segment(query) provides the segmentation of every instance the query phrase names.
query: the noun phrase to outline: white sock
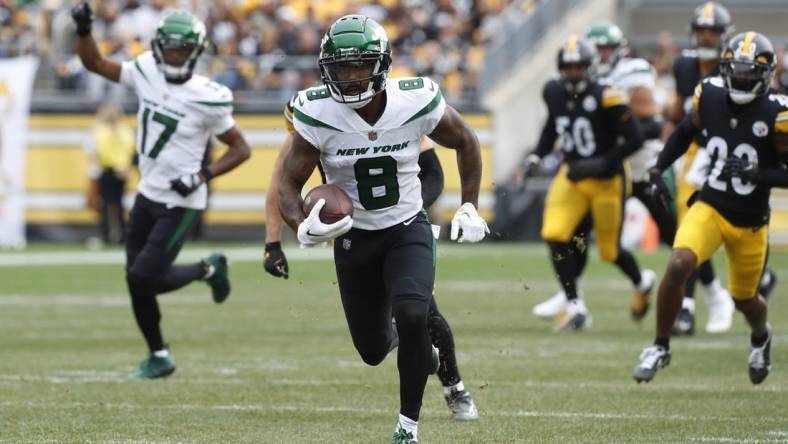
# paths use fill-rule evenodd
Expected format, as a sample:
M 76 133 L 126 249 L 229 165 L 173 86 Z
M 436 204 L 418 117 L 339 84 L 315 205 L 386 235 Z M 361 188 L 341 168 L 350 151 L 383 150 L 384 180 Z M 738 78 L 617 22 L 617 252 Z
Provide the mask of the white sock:
M 443 391 L 444 395 L 448 395 L 449 394 L 453 391 L 458 392 L 464 391 L 464 385 L 462 381 L 461 381 L 457 383 L 457 384 L 449 386 L 445 386 L 443 387 Z
M 723 288 L 719 280 L 720 279 L 715 278 L 709 285 L 705 287 L 707 294 L 709 297 L 713 297 L 719 294 L 723 289 Z
M 690 313 L 694 314 L 695 312 L 695 301 L 694 299 L 685 297 L 682 301 L 682 307 L 683 309 L 687 309 Z
M 170 356 L 170 353 L 168 349 L 161 349 L 163 350 L 158 350 L 153 352 L 153 355 L 158 358 L 166 358 Z
M 395 429 L 395 434 L 400 428 L 411 434 L 413 439 L 417 440 L 418 421 L 415 421 L 399 413 L 398 423 Z

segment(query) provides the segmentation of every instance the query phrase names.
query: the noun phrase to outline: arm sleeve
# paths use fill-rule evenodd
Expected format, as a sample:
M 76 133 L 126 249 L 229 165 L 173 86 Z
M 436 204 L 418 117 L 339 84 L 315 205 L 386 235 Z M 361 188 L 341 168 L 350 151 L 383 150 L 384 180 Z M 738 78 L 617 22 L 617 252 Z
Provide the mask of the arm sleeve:
M 210 106 L 208 127 L 214 135 L 221 135 L 235 126 L 235 122 L 232 115 L 233 111 L 233 96 L 231 91 L 223 86 L 213 106 Z
M 431 134 L 437 126 L 444 114 L 446 109 L 446 104 L 439 86 L 437 85 L 430 79 L 425 79 L 425 88 L 428 83 L 430 86 L 429 91 L 435 90 L 435 92 L 430 102 L 422 109 L 426 111 L 425 117 L 422 121 L 422 134 Z
M 770 187 L 784 188 L 788 188 L 788 169 L 782 168 L 771 168 L 767 169 L 760 169 L 760 183 L 761 183 Z
M 135 60 L 131 60 L 121 63 L 121 72 L 119 80 L 119 83 L 125 86 L 135 88 L 135 83 L 134 72 L 135 66 L 134 68 L 135 63 L 139 63 Z
M 679 157 L 685 153 L 700 130 L 692 123 L 692 114 L 685 116 L 685 117 L 676 128 L 667 141 L 659 155 L 656 166 L 660 171 L 664 171 L 674 163 Z
M 444 187 L 444 177 L 442 168 L 434 149 L 429 149 L 422 152 L 419 156 L 418 163 L 421 170 L 418 176 L 421 182 L 421 190 L 424 209 L 430 207 L 438 198 L 442 192 Z
M 624 105 L 619 105 L 608 109 L 608 114 L 612 124 L 615 134 L 619 134 L 623 138 L 623 142 L 619 144 L 604 155 L 610 162 L 619 162 L 635 152 L 642 147 L 644 141 L 639 128 L 633 115 L 628 107 Z
M 553 151 L 558 135 L 555 126 L 555 119 L 550 115 L 549 115 L 542 130 L 537 146 L 533 153 L 534 154 L 541 158 Z

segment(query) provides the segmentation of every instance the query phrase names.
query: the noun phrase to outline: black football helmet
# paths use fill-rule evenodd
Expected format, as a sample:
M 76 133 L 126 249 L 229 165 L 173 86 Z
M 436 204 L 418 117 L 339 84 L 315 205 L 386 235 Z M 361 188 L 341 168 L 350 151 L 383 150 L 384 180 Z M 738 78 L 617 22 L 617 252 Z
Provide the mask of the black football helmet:
M 758 97 L 768 93 L 776 71 L 776 58 L 773 45 L 764 35 L 751 31 L 738 34 L 728 41 L 722 55 L 721 74 L 730 97 L 732 101 L 738 104 L 746 104 Z
M 561 74 L 561 81 L 565 88 L 570 94 L 575 95 L 581 94 L 587 89 L 589 84 L 594 80 L 596 66 L 598 62 L 598 55 L 595 45 L 586 40 L 580 38 L 576 35 L 571 35 L 562 46 L 558 53 L 557 60 L 558 69 Z M 584 78 L 574 79 L 567 77 L 565 68 L 570 65 L 577 65 L 586 66 L 588 70 Z
M 699 59 L 704 60 L 710 60 L 717 59 L 720 55 L 723 46 L 728 37 L 734 30 L 732 19 L 730 13 L 725 7 L 718 3 L 709 1 L 695 8 L 690 25 L 690 38 L 692 47 L 696 49 Z M 696 34 L 700 29 L 712 29 L 720 34 L 720 46 L 716 47 L 706 47 L 699 44 Z

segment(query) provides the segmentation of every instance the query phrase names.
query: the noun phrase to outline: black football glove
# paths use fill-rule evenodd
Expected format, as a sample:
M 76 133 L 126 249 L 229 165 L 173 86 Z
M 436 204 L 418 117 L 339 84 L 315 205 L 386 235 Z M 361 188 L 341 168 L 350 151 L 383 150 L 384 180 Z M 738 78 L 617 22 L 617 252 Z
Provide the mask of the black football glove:
M 93 12 L 90 6 L 86 1 L 78 4 L 71 9 L 71 15 L 77 26 L 76 33 L 80 36 L 86 36 L 91 34 L 92 23 L 93 19 Z
M 672 212 L 671 205 L 672 207 L 673 197 L 664 181 L 661 171 L 657 168 L 652 168 L 648 170 L 649 176 L 649 183 L 646 191 L 656 205 L 660 206 L 663 210 L 669 213 Z
M 570 164 L 567 176 L 570 180 L 574 182 L 591 177 L 598 177 L 604 174 L 608 168 L 608 164 L 607 160 L 601 157 L 593 157 L 591 158 L 577 160 Z
M 171 181 L 171 188 L 183 197 L 186 197 L 200 187 L 205 181 L 199 173 L 186 175 Z
M 749 162 L 742 158 L 735 156 L 731 156 L 727 158 L 721 173 L 721 177 L 728 178 L 739 177 L 742 181 L 756 184 L 760 179 L 760 171 L 757 165 Z
M 286 257 L 281 247 L 281 243 L 278 242 L 265 243 L 265 248 L 264 261 L 263 265 L 266 272 L 276 277 L 282 277 L 287 280 L 289 276 L 289 269 Z
M 536 175 L 539 170 L 541 159 L 538 155 L 534 154 L 529 154 L 526 158 L 523 165 L 523 173 L 525 177 L 532 177 Z

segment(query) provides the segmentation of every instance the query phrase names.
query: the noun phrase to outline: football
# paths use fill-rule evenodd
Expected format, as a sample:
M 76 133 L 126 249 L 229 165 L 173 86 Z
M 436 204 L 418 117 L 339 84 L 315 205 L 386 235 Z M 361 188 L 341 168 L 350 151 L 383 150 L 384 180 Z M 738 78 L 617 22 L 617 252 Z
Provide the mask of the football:
M 304 199 L 303 206 L 304 215 L 308 215 L 316 203 L 321 199 L 325 199 L 326 202 L 319 215 L 321 221 L 328 224 L 337 222 L 347 216 L 353 216 L 353 204 L 347 193 L 338 186 L 331 184 L 325 184 L 316 187 L 309 191 Z

